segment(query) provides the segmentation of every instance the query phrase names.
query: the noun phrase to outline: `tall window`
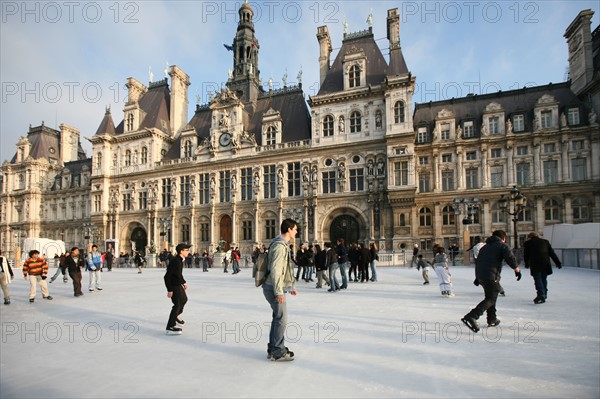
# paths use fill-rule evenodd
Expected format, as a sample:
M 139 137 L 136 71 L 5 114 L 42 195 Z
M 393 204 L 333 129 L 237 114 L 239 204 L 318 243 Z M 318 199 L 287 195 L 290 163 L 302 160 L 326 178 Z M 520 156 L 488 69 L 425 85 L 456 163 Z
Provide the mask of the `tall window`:
M 204 242 L 208 242 L 209 240 L 209 223 L 200 223 L 199 228 L 200 237 L 200 241 Z
M 350 67 L 349 74 L 349 87 L 352 88 L 360 86 L 360 68 L 358 65 L 354 65 Z
M 102 153 L 98 153 L 97 155 L 96 162 L 96 167 L 97 171 L 101 173 L 102 171 Z
M 336 191 L 336 172 L 334 171 L 327 171 L 322 173 L 323 181 L 323 192 L 324 194 L 335 193 Z
M 489 134 L 493 135 L 497 135 L 500 134 L 499 121 L 499 117 L 497 116 L 493 116 L 495 117 L 490 117 L 488 121 L 488 126 Z
M 209 203 L 210 183 L 209 179 L 209 175 L 208 173 L 204 173 L 199 175 L 199 204 L 204 205 Z
M 494 166 L 490 168 L 490 179 L 491 187 L 494 188 L 498 188 L 503 187 L 503 166 Z
M 513 131 L 516 132 L 521 132 L 525 130 L 524 115 L 520 114 L 521 115 L 514 115 L 513 118 Z
M 145 145 L 141 150 L 141 164 L 147 164 L 148 160 L 148 149 Z
M 124 162 L 125 166 L 129 166 L 131 165 L 131 161 L 132 155 L 130 150 L 126 150 L 125 154 L 125 158 Z
M 522 185 L 526 185 L 530 184 L 530 164 L 528 163 L 518 163 L 516 166 L 516 179 L 517 185 L 521 186 Z
M 275 238 L 276 230 L 276 220 L 274 219 L 266 219 L 265 222 L 265 239 L 270 240 L 274 238 Z
M 579 221 L 588 221 L 590 218 L 589 204 L 585 199 L 579 198 L 575 198 L 572 203 L 573 215 L 574 220 Z
M 575 158 L 571 160 L 571 164 L 572 170 L 571 169 L 572 176 L 572 180 L 575 181 L 580 181 L 585 180 L 587 179 L 586 166 L 586 159 L 584 158 Z
M 267 128 L 266 137 L 266 145 L 274 145 L 276 144 L 276 140 L 277 130 L 274 126 L 270 126 Z
M 253 240 L 253 224 L 251 220 L 246 220 L 242 221 L 242 237 L 244 241 L 248 241 Z
M 394 106 L 394 119 L 395 123 L 401 123 L 405 122 L 405 109 L 404 102 L 402 101 L 397 101 Z
M 241 182 L 240 186 L 241 192 L 241 201 L 249 201 L 253 199 L 253 185 L 252 168 L 241 168 Z
M 220 202 L 222 203 L 226 202 L 230 202 L 231 198 L 231 171 L 220 171 L 219 178 L 219 188 Z
M 97 194 L 99 195 L 94 195 L 94 212 L 99 213 L 97 212 L 101 212 L 101 195 Z
M 466 188 L 469 189 L 475 189 L 479 188 L 478 169 L 479 168 L 467 168 L 465 172 L 466 172 L 465 176 L 466 180 Z
M 359 168 L 355 169 L 351 169 L 349 170 L 350 176 L 350 191 L 363 191 L 364 189 L 364 168 Z
M 127 123 L 126 121 L 127 127 L 127 131 L 132 131 L 133 129 L 133 125 L 134 117 L 132 113 L 129 113 L 127 117 Z
M 454 171 L 442 171 L 442 191 L 450 191 L 454 190 Z
M 470 138 L 474 137 L 474 125 L 473 121 L 467 121 L 463 123 L 463 138 Z
M 552 127 L 552 111 L 550 110 L 544 110 L 546 111 L 541 111 L 540 115 L 541 117 L 541 128 L 548 128 Z
M 122 203 L 122 210 L 124 211 L 128 211 L 132 210 L 131 193 L 124 193 L 122 197 L 123 198 Z
M 543 164 L 543 170 L 544 182 L 547 183 L 554 183 L 558 181 L 558 161 L 552 160 L 548 161 L 544 161 Z
M 560 205 L 557 200 L 552 199 L 545 201 L 545 220 L 548 221 L 560 221 Z
M 181 242 L 188 243 L 190 242 L 190 225 L 188 221 L 187 220 L 181 224 Z
M 423 193 L 432 191 L 431 190 L 430 181 L 430 174 L 429 172 L 426 172 L 419 174 L 419 192 Z
M 450 138 L 450 124 L 446 123 L 442 124 L 441 125 L 441 140 L 449 140 Z
M 190 189 L 190 176 L 181 176 L 180 179 L 180 186 L 179 184 L 180 193 L 179 191 L 180 206 L 189 206 L 191 202 Z
M 301 185 L 301 181 L 300 177 L 301 175 L 300 162 L 296 162 L 292 163 L 287 163 L 287 171 L 288 195 L 289 197 L 300 196 L 301 194 L 300 189 Z
M 568 111 L 567 118 L 569 127 L 570 126 L 579 125 L 580 123 L 580 117 L 579 108 L 569 108 Z
M 506 221 L 506 214 L 500 207 L 498 203 L 494 203 L 491 208 L 492 216 L 492 223 L 505 223 Z
M 353 133 L 361 132 L 361 113 L 358 111 L 354 111 L 351 113 L 350 120 L 350 132 Z
M 427 127 L 419 127 L 417 133 L 417 143 L 424 143 L 428 142 L 428 134 Z
M 263 175 L 264 179 L 263 184 L 263 194 L 265 199 L 269 199 L 276 198 L 276 165 L 268 165 L 263 167 Z
M 163 178 L 162 181 L 162 206 L 163 208 L 170 207 L 171 205 L 171 183 L 169 178 Z
M 184 144 L 184 152 L 183 157 L 186 158 L 191 157 L 192 155 L 192 144 L 191 140 L 186 140 Z
M 448 226 L 455 225 L 456 221 L 456 217 L 454 208 L 452 206 L 448 205 L 443 208 L 442 213 L 443 226 Z
M 403 186 L 408 185 L 408 161 L 403 161 L 401 162 L 394 162 L 394 180 L 396 186 Z
M 139 192 L 138 197 L 138 208 L 141 210 L 146 210 L 147 208 L 147 192 L 145 191 L 141 192 Z
M 419 209 L 419 222 L 421 227 L 427 227 L 432 225 L 432 213 L 430 209 L 426 207 Z
M 327 115 L 323 120 L 323 136 L 326 137 L 333 136 L 334 132 L 334 120 L 332 115 Z

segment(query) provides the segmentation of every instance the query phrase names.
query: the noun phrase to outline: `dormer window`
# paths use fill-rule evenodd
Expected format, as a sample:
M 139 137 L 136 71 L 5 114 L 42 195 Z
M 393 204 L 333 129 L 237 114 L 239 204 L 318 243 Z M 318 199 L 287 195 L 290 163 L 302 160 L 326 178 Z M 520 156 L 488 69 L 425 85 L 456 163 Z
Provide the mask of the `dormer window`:
M 332 115 L 327 115 L 323 120 L 323 135 L 324 137 L 328 137 L 333 136 L 334 132 L 334 119 Z
M 497 135 L 500 134 L 499 119 L 499 117 L 495 116 L 489 118 L 488 126 L 489 134 L 493 135 Z
M 450 124 L 446 123 L 442 123 L 440 127 L 441 127 L 441 140 L 450 140 Z
M 127 131 L 132 131 L 133 129 L 134 117 L 132 113 L 131 113 L 127 115 L 126 125 L 127 127 Z
M 397 101 L 394 106 L 394 119 L 395 123 L 404 123 L 405 121 L 405 106 L 403 101 Z
M 516 132 L 521 132 L 525 130 L 524 116 L 523 114 L 513 115 L 513 131 Z
M 548 128 L 552 127 L 552 111 L 550 110 L 545 110 L 540 112 L 541 120 L 541 128 Z
M 474 125 L 473 121 L 465 121 L 463 124 L 463 138 L 470 138 L 474 137 Z
M 267 128 L 266 137 L 266 145 L 275 145 L 277 141 L 276 139 L 277 135 L 277 130 L 274 126 L 270 126 Z
M 428 142 L 428 136 L 427 127 L 419 127 L 417 133 L 417 143 L 424 143 Z
M 580 115 L 579 108 L 571 108 L 569 109 L 568 110 L 567 117 L 568 125 L 571 126 L 579 125 L 580 123 Z
M 188 158 L 192 156 L 192 152 L 193 148 L 192 147 L 192 143 L 189 139 L 185 141 L 184 146 L 184 150 L 183 154 L 184 158 Z
M 352 65 L 349 70 L 349 86 L 350 88 L 359 87 L 361 83 L 360 82 L 360 67 L 357 65 Z

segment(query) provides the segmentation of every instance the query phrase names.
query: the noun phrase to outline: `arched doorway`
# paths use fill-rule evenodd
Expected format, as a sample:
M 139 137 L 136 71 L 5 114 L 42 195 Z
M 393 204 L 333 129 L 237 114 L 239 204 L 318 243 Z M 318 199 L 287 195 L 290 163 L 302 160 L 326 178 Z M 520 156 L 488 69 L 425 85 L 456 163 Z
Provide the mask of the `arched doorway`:
M 359 228 L 360 226 L 357 220 L 353 216 L 347 215 L 340 215 L 333 220 L 330 226 L 330 238 L 332 243 L 335 243 L 338 239 L 343 238 L 346 244 L 349 245 L 350 243 L 358 241 L 359 235 Z
M 225 243 L 225 251 L 229 250 L 232 239 L 232 220 L 229 215 L 225 215 L 221 218 L 220 222 L 219 237 L 219 241 L 224 239 Z
M 132 232 L 130 239 L 131 242 L 135 243 L 135 250 L 140 252 L 140 253 L 144 254 L 148 241 L 147 234 L 146 230 L 142 227 L 136 227 Z

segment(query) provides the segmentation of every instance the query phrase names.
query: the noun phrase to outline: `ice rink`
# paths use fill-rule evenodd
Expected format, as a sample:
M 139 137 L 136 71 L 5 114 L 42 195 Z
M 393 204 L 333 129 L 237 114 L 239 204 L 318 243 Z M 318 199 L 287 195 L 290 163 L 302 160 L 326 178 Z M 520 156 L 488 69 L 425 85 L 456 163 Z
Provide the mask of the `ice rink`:
M 116 269 L 102 274 L 104 291 L 87 292 L 88 275 L 83 278 L 84 297 L 74 298 L 71 282 L 64 284 L 60 279 L 49 285 L 52 301 L 42 300 L 39 290 L 34 304 L 28 302 L 29 283 L 24 280 L 21 270 L 15 270 L 15 279 L 10 286 L 12 305 L 1 307 L 0 398 L 93 398 L 118 397 L 158 398 L 201 397 L 352 398 L 356 397 L 525 398 L 600 398 L 600 272 L 567 267 L 556 271 L 549 278 L 548 302 L 534 306 L 535 289 L 528 270 L 523 270 L 523 280 L 517 282 L 511 269 L 505 268 L 502 283 L 508 295 L 498 298 L 499 327 L 485 327 L 485 316 L 479 320 L 483 330 L 473 335 L 459 319 L 483 298 L 483 289 L 473 286 L 473 267 L 451 267 L 456 297 L 441 297 L 434 272 L 430 271 L 431 285 L 425 287 L 419 271 L 405 268 L 380 268 L 378 283 L 351 283 L 348 289 L 333 294 L 302 281 L 298 284 L 299 296 L 288 296 L 287 346 L 296 354 L 294 362 L 270 362 L 265 358 L 271 312 L 260 288 L 255 289 L 249 268 L 234 276 L 216 268 L 205 274 L 199 269 L 183 269 L 189 285 L 189 300 L 181 317 L 185 320 L 183 336 L 165 336 L 166 321 L 171 307 L 163 282 L 164 269 L 146 269 L 139 275 L 136 269 Z

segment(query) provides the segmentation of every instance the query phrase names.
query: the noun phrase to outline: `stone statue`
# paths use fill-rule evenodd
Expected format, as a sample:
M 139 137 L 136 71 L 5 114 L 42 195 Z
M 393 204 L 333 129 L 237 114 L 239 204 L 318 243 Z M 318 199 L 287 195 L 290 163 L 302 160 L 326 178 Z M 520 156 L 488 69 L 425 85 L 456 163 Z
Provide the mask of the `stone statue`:
M 168 78 L 169 67 L 169 63 L 167 62 L 166 61 L 166 66 L 163 72 L 164 72 L 164 74 L 165 78 Z
M 368 16 L 367 20 L 366 21 L 369 27 L 372 27 L 372 21 L 373 17 L 372 19 L 372 14 L 371 12 Z
M 298 71 L 297 79 L 299 84 L 303 83 L 302 82 L 302 73 L 303 75 L 302 66 L 299 72 Z
M 562 113 L 560 117 L 561 128 L 562 127 L 566 127 L 567 125 L 567 119 L 564 113 Z
M 348 33 L 348 26 L 349 28 L 347 21 L 345 20 L 343 24 L 343 33 L 346 34 Z
M 283 76 L 282 79 L 284 87 L 287 87 L 287 81 L 288 79 L 287 68 L 286 71 Z
M 231 79 L 233 78 L 233 73 L 232 69 L 228 69 L 228 78 Z
M 481 129 L 481 136 L 487 136 L 488 134 L 487 124 L 483 123 Z
M 376 127 L 377 128 L 381 128 L 382 126 L 382 114 L 380 110 L 377 110 L 375 115 Z
M 214 196 L 216 188 L 216 183 L 215 178 L 213 175 L 210 180 L 210 194 Z
M 338 176 L 340 180 L 345 180 L 345 166 L 343 162 L 341 162 L 338 167 Z
M 278 184 L 279 186 L 283 186 L 284 180 L 283 170 L 279 169 L 278 174 Z
M 309 180 L 309 174 L 308 167 L 305 166 L 303 169 L 302 174 L 303 182 L 307 183 Z
M 339 118 L 339 122 L 338 127 L 339 133 L 344 133 L 345 131 L 345 120 L 343 116 L 340 116 Z
M 274 90 L 273 89 L 273 79 L 271 76 L 268 81 L 268 86 L 270 91 Z
M 313 165 L 311 172 L 311 181 L 313 182 L 317 182 L 318 178 L 318 170 L 316 165 Z
M 258 172 L 255 172 L 254 177 L 254 187 L 258 188 L 260 184 L 260 177 Z
M 593 109 L 592 109 L 590 113 L 588 115 L 589 123 L 591 124 L 595 124 L 597 121 L 597 115 Z
M 235 190 L 237 185 L 237 177 L 235 174 L 231 176 L 231 186 L 232 190 Z
M 506 123 L 506 126 L 507 134 L 512 134 L 513 132 L 513 126 L 511 121 L 510 118 L 509 118 Z
M 153 82 L 154 78 L 151 67 L 149 67 L 149 82 Z
M 221 115 L 219 122 L 219 126 L 224 127 L 229 127 L 230 121 L 230 115 L 228 111 L 226 109 Z
M 373 160 L 369 160 L 367 166 L 368 174 L 369 176 L 373 176 L 374 172 L 374 165 Z
M 379 158 L 377 162 L 377 175 L 380 176 L 385 176 L 384 163 L 382 158 Z

